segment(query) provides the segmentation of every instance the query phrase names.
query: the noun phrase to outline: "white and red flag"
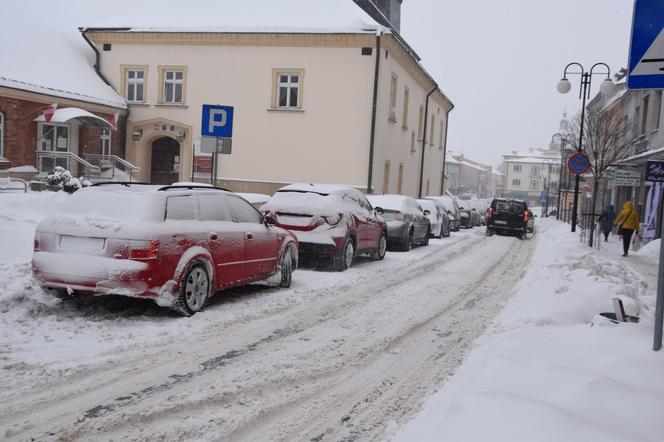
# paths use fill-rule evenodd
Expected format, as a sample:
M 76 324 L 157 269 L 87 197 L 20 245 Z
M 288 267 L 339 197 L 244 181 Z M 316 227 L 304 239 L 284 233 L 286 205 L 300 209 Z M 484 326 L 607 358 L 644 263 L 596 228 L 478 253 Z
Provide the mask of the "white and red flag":
M 50 122 L 58 106 L 57 102 L 52 104 L 50 105 L 39 109 L 39 110 L 42 114 L 43 115 L 46 122 Z
M 108 120 L 109 124 L 110 123 L 114 130 L 117 130 L 117 128 L 119 117 L 120 112 L 115 112 Z

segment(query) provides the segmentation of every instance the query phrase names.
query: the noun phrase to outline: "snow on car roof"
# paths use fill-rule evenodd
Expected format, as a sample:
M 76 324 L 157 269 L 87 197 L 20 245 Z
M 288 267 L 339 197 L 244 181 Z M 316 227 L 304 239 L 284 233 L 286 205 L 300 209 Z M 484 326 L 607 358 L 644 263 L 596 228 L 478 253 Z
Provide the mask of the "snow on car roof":
M 407 206 L 406 202 L 410 197 L 402 195 L 391 195 L 367 195 L 367 197 L 371 203 L 375 207 L 380 207 L 384 209 L 393 209 L 402 211 L 406 210 Z
M 347 211 L 351 212 L 359 209 L 359 203 L 341 193 L 337 193 L 338 190 L 352 190 L 352 187 L 328 186 L 301 187 L 306 185 L 292 185 L 278 190 L 260 210 L 272 212 L 307 215 L 329 216 L 336 215 L 341 211 Z
M 281 188 L 276 192 L 308 192 L 317 193 L 322 195 L 326 195 L 332 193 L 351 189 L 355 189 L 354 187 L 349 185 L 327 184 L 299 183 L 294 183 Z
M 243 198 L 252 204 L 262 203 L 265 202 L 269 201 L 271 197 L 270 196 L 266 194 L 256 193 L 250 193 L 236 192 L 235 194 Z

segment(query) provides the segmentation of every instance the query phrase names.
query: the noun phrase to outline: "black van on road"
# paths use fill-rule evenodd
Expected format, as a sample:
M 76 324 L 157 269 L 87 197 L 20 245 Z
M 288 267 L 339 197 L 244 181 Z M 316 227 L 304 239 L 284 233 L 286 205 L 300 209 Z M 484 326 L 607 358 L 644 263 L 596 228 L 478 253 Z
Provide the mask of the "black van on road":
M 528 222 L 530 214 L 526 201 L 506 198 L 494 198 L 487 212 L 486 232 L 489 236 L 495 233 L 499 233 L 515 235 L 522 239 L 526 237 L 528 230 Z

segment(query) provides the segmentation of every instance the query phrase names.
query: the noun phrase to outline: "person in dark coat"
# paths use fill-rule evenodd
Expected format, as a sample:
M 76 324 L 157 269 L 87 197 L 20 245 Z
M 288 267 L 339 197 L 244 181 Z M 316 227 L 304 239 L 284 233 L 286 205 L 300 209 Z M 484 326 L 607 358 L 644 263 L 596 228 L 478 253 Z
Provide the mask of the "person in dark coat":
M 609 204 L 602 213 L 599 218 L 598 221 L 600 225 L 600 229 L 604 235 L 605 239 L 605 242 L 608 241 L 608 236 L 612 229 L 616 216 L 613 205 Z

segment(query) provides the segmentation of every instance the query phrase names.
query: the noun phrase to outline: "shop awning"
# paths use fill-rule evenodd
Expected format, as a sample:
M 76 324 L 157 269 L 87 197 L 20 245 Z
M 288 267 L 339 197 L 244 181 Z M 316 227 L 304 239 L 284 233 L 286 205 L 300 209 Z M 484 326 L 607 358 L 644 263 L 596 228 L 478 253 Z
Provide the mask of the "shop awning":
M 77 120 L 85 125 L 103 129 L 114 129 L 113 125 L 108 121 L 83 109 L 72 107 L 66 108 L 56 108 L 52 116 L 49 121 L 53 123 L 66 123 L 72 120 Z M 47 121 L 43 113 L 32 121 L 43 122 Z

